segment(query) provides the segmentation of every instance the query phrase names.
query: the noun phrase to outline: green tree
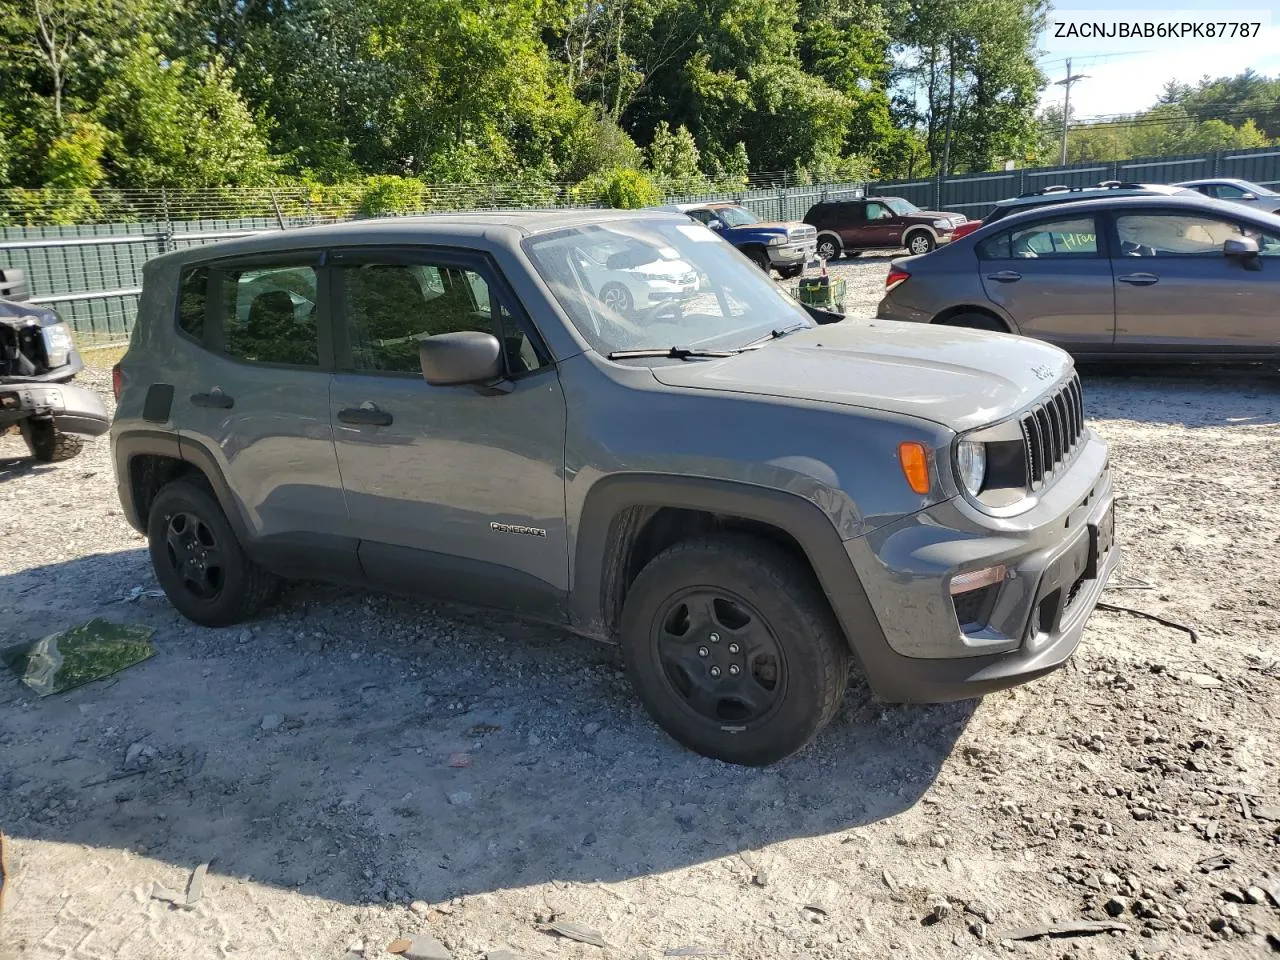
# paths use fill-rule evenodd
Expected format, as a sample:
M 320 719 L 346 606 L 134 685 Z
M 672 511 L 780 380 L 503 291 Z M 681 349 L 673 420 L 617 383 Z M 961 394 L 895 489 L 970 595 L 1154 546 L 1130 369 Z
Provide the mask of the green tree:
M 108 83 L 95 112 L 98 120 L 113 132 L 107 159 L 117 182 L 139 187 L 181 186 L 196 187 L 264 183 L 277 168 L 267 149 L 267 121 L 251 112 L 233 86 L 234 72 L 217 58 L 197 66 L 182 60 L 165 60 L 154 46 L 144 44 L 135 49 Z
M 701 169 L 700 153 L 694 138 L 687 128 L 681 125 L 674 132 L 663 120 L 658 126 L 646 151 L 647 164 L 654 177 L 668 193 L 681 194 L 690 194 L 702 191 L 707 184 Z

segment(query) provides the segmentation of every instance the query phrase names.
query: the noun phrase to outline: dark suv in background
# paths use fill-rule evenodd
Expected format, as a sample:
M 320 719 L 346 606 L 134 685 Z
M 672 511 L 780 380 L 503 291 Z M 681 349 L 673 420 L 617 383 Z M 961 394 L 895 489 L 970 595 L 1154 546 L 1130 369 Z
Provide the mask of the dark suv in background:
M 927 253 L 940 244 L 949 242 L 956 227 L 966 221 L 964 215 L 921 210 L 907 200 L 897 197 L 876 197 L 851 200 L 820 201 L 808 210 L 803 221 L 817 229 L 817 256 L 829 261 L 843 255 L 858 256 L 863 249 L 906 248 L 913 254 Z

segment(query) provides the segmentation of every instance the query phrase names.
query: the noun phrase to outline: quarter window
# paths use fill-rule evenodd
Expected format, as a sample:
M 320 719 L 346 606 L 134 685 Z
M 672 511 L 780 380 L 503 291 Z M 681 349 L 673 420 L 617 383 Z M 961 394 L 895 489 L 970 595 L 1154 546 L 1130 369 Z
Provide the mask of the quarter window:
M 222 317 L 224 349 L 228 356 L 248 362 L 318 367 L 317 298 L 317 272 L 309 266 L 276 266 L 222 272 Z
M 1098 250 L 1096 225 L 1092 217 L 1051 220 L 1012 229 L 990 238 L 978 246 L 981 259 L 1086 258 L 1096 257 Z
M 453 332 L 474 331 L 494 334 L 503 344 L 508 370 L 514 374 L 532 371 L 545 365 L 534 344 L 480 273 L 454 266 L 423 264 L 367 264 L 342 268 L 342 303 L 350 344 L 352 369 L 363 372 L 420 374 L 419 345 L 423 338 Z
M 180 277 L 178 325 L 180 329 L 197 341 L 203 342 L 207 307 L 208 269 L 204 267 L 186 268 Z
M 1247 234 L 1238 223 L 1200 215 L 1168 212 L 1162 213 L 1128 214 L 1117 217 L 1116 222 L 1121 254 L 1128 257 L 1189 256 L 1222 255 L 1225 240 Z M 1261 232 L 1247 233 L 1259 240 L 1259 247 L 1263 246 Z

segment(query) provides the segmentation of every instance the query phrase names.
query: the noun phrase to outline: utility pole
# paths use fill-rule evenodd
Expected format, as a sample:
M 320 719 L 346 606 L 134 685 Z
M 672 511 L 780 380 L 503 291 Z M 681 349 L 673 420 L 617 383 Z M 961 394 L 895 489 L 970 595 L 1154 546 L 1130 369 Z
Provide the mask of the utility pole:
M 1067 165 L 1067 143 L 1069 122 L 1070 94 L 1071 85 L 1075 82 L 1087 78 L 1087 74 L 1072 75 L 1071 70 L 1071 58 L 1066 58 L 1066 77 L 1062 80 L 1056 81 L 1056 85 L 1064 86 L 1065 92 L 1063 112 L 1062 131 L 1060 154 L 1060 165 Z

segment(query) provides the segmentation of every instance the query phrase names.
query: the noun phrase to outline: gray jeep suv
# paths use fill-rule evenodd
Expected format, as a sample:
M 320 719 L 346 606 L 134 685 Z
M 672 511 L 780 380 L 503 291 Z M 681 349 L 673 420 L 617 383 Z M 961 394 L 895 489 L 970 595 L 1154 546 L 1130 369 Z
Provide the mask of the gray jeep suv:
M 280 577 L 322 578 L 503 608 L 620 645 L 642 702 L 669 733 L 694 750 L 735 763 L 768 764 L 799 749 L 836 714 L 854 658 L 875 693 L 893 702 L 972 698 L 1049 672 L 1071 655 L 1116 559 L 1107 447 L 1085 424 L 1082 391 L 1069 357 L 1055 347 L 1012 336 L 851 319 L 821 325 L 716 233 L 680 214 L 562 211 L 396 218 L 282 232 L 167 254 L 147 264 L 136 332 L 116 374 L 120 389 L 112 435 L 119 494 L 129 521 L 148 536 L 157 578 L 176 608 L 195 622 L 220 627 L 254 615 L 270 600 Z M 658 261 L 696 273 L 694 293 L 623 308 L 601 296 L 601 264 L 653 272 Z

